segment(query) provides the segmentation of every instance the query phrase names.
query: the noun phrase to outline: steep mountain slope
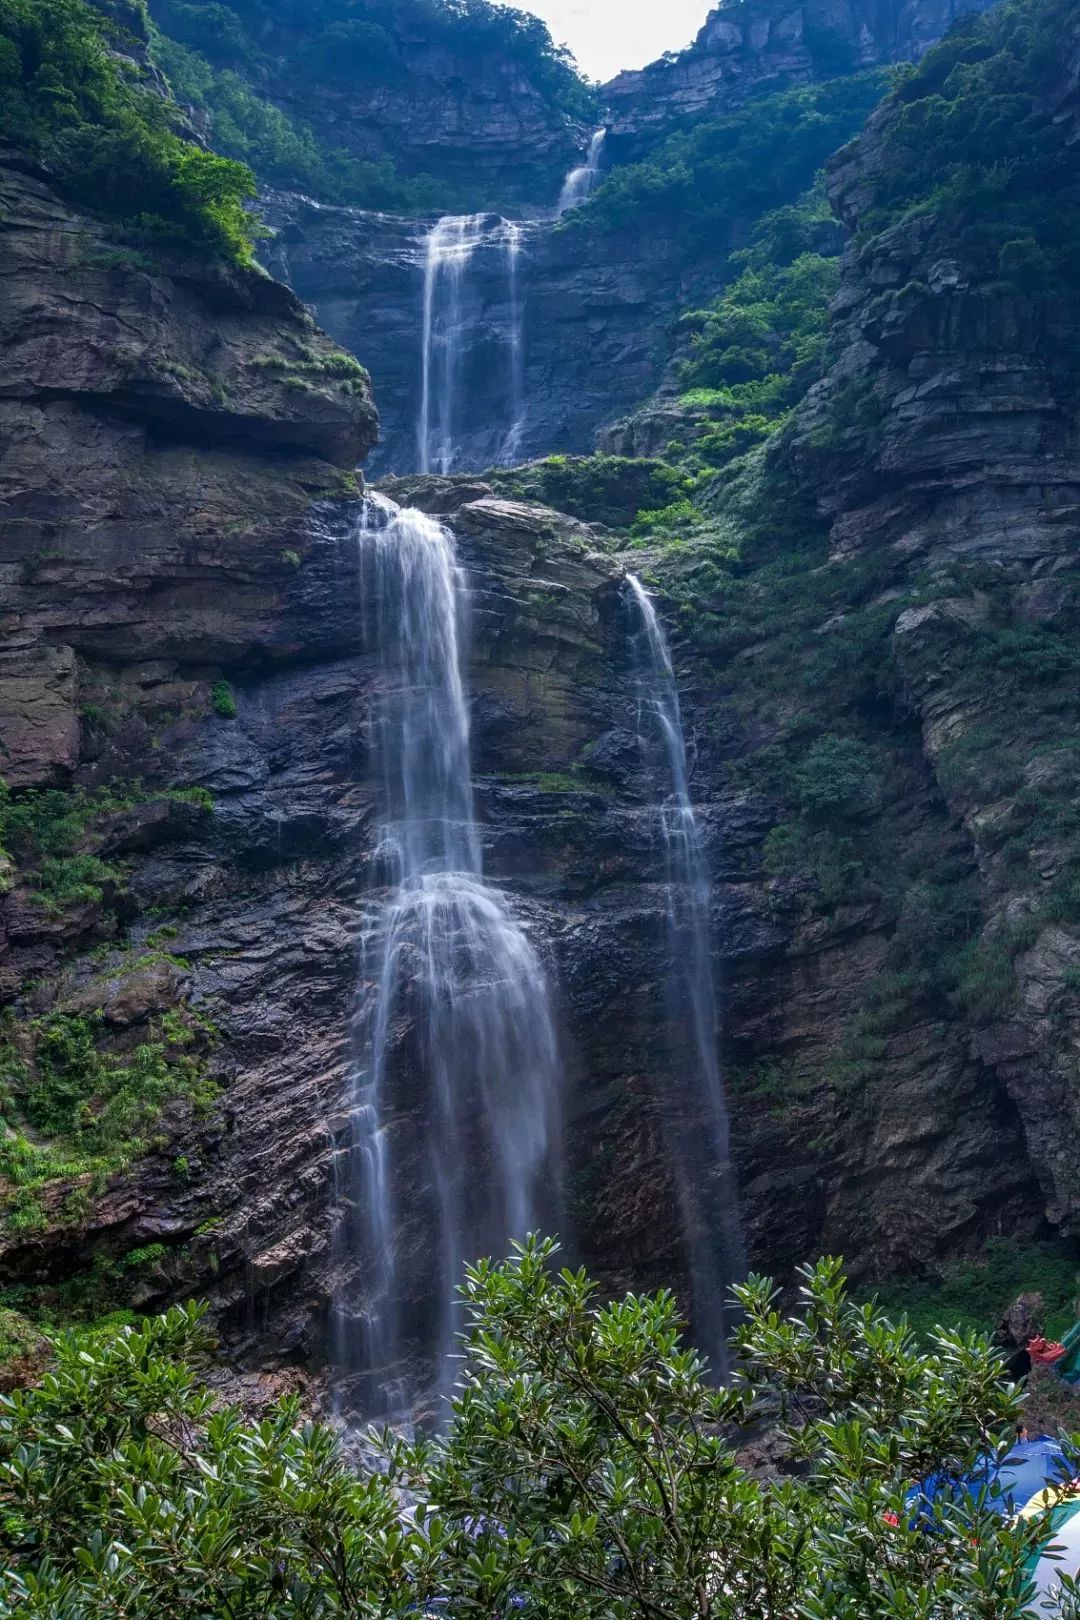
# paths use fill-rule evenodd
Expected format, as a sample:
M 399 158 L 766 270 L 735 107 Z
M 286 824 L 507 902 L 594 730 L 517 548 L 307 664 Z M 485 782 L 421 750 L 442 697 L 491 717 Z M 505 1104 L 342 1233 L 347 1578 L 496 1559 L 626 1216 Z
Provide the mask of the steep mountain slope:
M 1011 6 L 957 32 L 893 93 L 862 135 L 830 165 L 830 194 L 852 236 L 833 307 L 824 378 L 760 451 L 700 480 L 700 512 L 682 543 L 659 547 L 654 573 L 682 604 L 687 656 L 705 684 L 698 703 L 735 711 L 754 742 L 733 767 L 735 779 L 770 796 L 780 813 L 763 851 L 778 905 L 795 908 L 797 943 L 770 970 L 777 998 L 748 1043 L 740 1028 L 739 1005 L 760 998 L 760 979 L 734 975 L 728 994 L 738 1143 L 740 1110 L 815 1148 L 797 1160 L 827 1194 L 826 1242 L 851 1242 L 844 1228 L 857 1206 L 872 1264 L 901 1264 L 904 1249 L 926 1258 L 1000 1218 L 1002 1231 L 1032 1230 L 1041 1218 L 1075 1234 L 1076 833 L 1072 763 L 1075 747 L 1078 335 L 1073 154 L 1078 33 L 1075 5 Z M 751 1208 L 759 1188 L 775 1217 L 774 1171 L 746 1164 Z
M 616 1288 L 688 1281 L 663 1117 L 692 1059 L 692 1033 L 667 998 L 667 874 L 654 809 L 670 788 L 641 754 L 624 574 L 632 566 L 662 600 L 673 630 L 725 992 L 724 1050 L 751 1259 L 782 1271 L 821 1247 L 844 1250 L 862 1279 L 943 1263 L 1001 1232 L 1020 1242 L 1077 1232 L 1076 1016 L 1080 1016 L 1075 796 L 1080 369 L 1075 157 L 1080 36 L 1075 0 L 1024 0 L 959 29 L 906 78 L 830 168 L 829 189 L 849 245 L 806 190 L 825 151 L 784 152 L 785 132 L 853 117 L 866 80 L 763 98 L 737 131 L 719 119 L 669 149 L 700 162 L 626 165 L 580 217 L 528 248 L 537 442 L 565 427 L 575 392 L 591 389 L 572 439 L 647 393 L 665 363 L 668 318 L 725 282 L 719 301 L 691 311 L 664 397 L 611 431 L 611 445 L 660 451 L 649 463 L 556 458 L 491 477 L 393 480 L 389 493 L 453 521 L 475 608 L 468 675 L 485 869 L 509 896 L 556 984 L 565 1058 L 566 1203 L 574 1248 Z M 355 945 L 383 884 L 374 719 L 383 682 L 356 570 L 359 486 L 351 468 L 372 448 L 376 423 L 365 371 L 326 339 L 290 291 L 244 264 L 243 176 L 202 152 L 188 163 L 226 185 L 226 227 L 191 193 L 177 210 L 161 175 L 194 148 L 154 116 L 131 191 L 97 151 L 114 191 L 93 198 L 62 119 L 4 159 L 2 593 L 0 707 L 6 788 L 2 928 L 5 1303 L 41 1317 L 205 1293 L 247 1358 L 321 1354 L 333 1294 L 364 1300 L 373 1256 L 339 1248 L 353 1018 L 365 991 Z M 283 201 L 274 257 L 319 285 L 327 322 L 364 348 L 383 316 L 371 292 L 344 284 L 368 216 Z M 416 364 L 417 240 L 399 222 L 386 299 L 400 341 L 391 421 Z M 407 1011 L 394 1032 L 406 1067 L 392 1125 L 407 1145 L 424 1102 Z M 141 84 L 161 98 L 138 28 L 123 27 Z M 430 1243 L 403 1211 L 400 1242 Z
M 191 100 L 207 119 L 218 150 L 252 163 L 264 183 L 297 186 L 334 201 L 403 209 L 499 206 L 554 200 L 562 175 L 589 136 L 596 98 L 537 17 L 483 0 L 360 0 L 345 6 L 330 0 L 229 0 L 226 5 L 154 0 L 149 11 L 160 31 L 156 51 L 180 100 Z
M 712 9 L 693 44 L 639 70 L 623 72 L 603 87 L 602 96 L 609 111 L 611 151 L 621 161 L 639 158 L 666 135 L 731 110 L 754 95 L 792 83 L 804 83 L 883 64 L 917 60 L 962 14 L 985 10 L 988 0 L 815 0 L 792 6 L 788 0 L 738 0 Z

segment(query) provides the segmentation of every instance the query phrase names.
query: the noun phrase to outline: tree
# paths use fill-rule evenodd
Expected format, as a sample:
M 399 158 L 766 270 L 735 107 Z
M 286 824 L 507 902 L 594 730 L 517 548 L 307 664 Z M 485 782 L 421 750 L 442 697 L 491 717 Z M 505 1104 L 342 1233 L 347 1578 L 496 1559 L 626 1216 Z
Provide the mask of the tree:
M 469 1319 L 461 1385 L 445 1434 L 411 1442 L 382 1437 L 385 1472 L 349 1473 L 328 1428 L 299 1423 L 295 1401 L 254 1425 L 199 1390 L 190 1361 L 207 1351 L 205 1324 L 196 1306 L 109 1336 L 67 1335 L 42 1386 L 0 1400 L 0 1478 L 9 1569 L 0 1588 L 0 1614 L 103 1618 L 107 1616 L 415 1616 L 438 1598 L 451 1616 L 522 1614 L 561 1620 L 1020 1620 L 1029 1588 L 1024 1566 L 1047 1536 L 1037 1519 L 1017 1528 L 961 1492 L 937 1500 L 930 1529 L 914 1527 L 905 1497 L 911 1482 L 938 1471 L 960 1479 L 1016 1420 L 1021 1401 L 982 1338 L 944 1333 L 921 1355 L 908 1329 L 848 1300 L 838 1261 L 826 1260 L 803 1273 L 801 1316 L 784 1319 L 768 1281 L 752 1277 L 739 1292 L 744 1318 L 736 1334 L 738 1377 L 729 1389 L 711 1388 L 698 1355 L 681 1344 L 675 1303 L 668 1292 L 601 1304 L 585 1273 L 553 1270 L 554 1245 L 533 1239 L 501 1266 L 484 1261 L 468 1271 L 463 1294 Z M 735 1445 L 768 1424 L 785 1461 L 778 1477 L 757 1477 L 744 1466 Z

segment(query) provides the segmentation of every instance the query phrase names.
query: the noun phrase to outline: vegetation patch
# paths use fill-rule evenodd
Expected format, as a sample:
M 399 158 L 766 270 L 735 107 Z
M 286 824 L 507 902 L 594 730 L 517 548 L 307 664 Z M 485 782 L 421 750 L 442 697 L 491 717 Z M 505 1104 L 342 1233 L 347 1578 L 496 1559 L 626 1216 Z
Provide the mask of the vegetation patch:
M 1022 1293 L 1041 1293 L 1047 1310 L 1043 1328 L 1051 1339 L 1062 1335 L 1080 1318 L 1080 1256 L 1072 1245 L 1062 1242 L 1024 1244 L 1002 1238 L 990 1240 L 978 1257 L 950 1262 L 938 1271 L 921 1277 L 891 1279 L 874 1284 L 864 1295 L 894 1319 L 902 1315 L 923 1344 L 943 1329 L 964 1332 L 992 1333 L 1009 1305 Z
M 8 1223 L 17 1230 L 34 1229 L 47 1223 L 39 1193 L 52 1182 L 73 1182 L 64 1217 L 78 1219 L 86 1196 L 101 1191 L 110 1176 L 146 1149 L 150 1128 L 168 1101 L 188 1098 L 200 1113 L 209 1110 L 218 1093 L 199 1048 L 207 1043 L 206 1029 L 191 1008 L 171 1009 L 149 1024 L 148 1038 L 131 1047 L 107 1036 L 101 1014 L 75 1015 L 58 1011 L 20 1022 L 8 1014 L 0 1047 L 0 1097 L 4 1133 L 0 1141 L 0 1176 L 8 1185 Z
M 668 507 L 686 489 L 688 482 L 684 475 L 660 459 L 597 455 L 587 456 L 554 455 L 510 469 L 493 469 L 484 475 L 500 494 L 549 506 L 586 522 L 598 522 L 618 531 L 628 529 L 639 513 Z
M 126 874 L 120 865 L 106 861 L 86 846 L 94 841 L 96 822 L 153 798 L 191 804 L 204 811 L 212 810 L 213 799 L 207 790 L 197 787 L 146 791 L 138 781 L 94 790 L 29 790 L 14 795 L 0 779 L 0 854 L 7 856 L 28 883 L 34 900 L 50 913 L 57 913 L 74 904 L 101 903 L 108 891 L 122 888 Z
M 80 205 L 117 221 L 137 243 L 171 242 L 245 265 L 252 259 L 254 220 L 245 207 L 256 191 L 254 176 L 244 165 L 207 151 L 184 136 L 177 109 L 142 81 L 129 53 L 141 48 L 145 19 L 138 7 L 118 8 L 113 16 L 83 0 L 6 0 L 0 11 L 0 135 L 42 161 L 63 191 Z

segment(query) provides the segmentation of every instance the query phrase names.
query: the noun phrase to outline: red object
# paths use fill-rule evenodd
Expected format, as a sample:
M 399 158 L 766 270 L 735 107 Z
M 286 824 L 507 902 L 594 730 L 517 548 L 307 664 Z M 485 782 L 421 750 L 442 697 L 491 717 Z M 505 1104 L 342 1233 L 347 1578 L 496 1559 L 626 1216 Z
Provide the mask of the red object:
M 887 1511 L 882 1514 L 883 1521 L 892 1526 L 898 1526 L 900 1522 L 899 1515 L 892 1511 Z
M 1041 1364 L 1052 1364 L 1066 1354 L 1065 1346 L 1059 1342 L 1049 1342 L 1041 1336 L 1036 1336 L 1029 1340 L 1027 1348 L 1033 1360 Z

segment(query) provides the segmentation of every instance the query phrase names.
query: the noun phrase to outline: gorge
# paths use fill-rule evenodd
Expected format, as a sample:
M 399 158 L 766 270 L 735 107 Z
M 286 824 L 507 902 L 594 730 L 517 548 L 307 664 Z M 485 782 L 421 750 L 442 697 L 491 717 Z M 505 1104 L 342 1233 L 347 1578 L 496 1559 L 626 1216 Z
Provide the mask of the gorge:
M 1075 800 L 1079 344 L 1075 218 L 1080 21 L 1066 0 L 785 7 L 758 0 L 717 8 L 687 51 L 596 90 L 528 37 L 467 35 L 506 22 L 364 3 L 351 19 L 272 4 L 86 6 L 131 97 L 179 99 L 182 150 L 250 159 L 260 178 L 258 262 L 228 246 L 234 213 L 164 215 L 183 187 L 115 171 L 9 96 L 0 166 L 3 206 L 0 724 L 5 862 L 0 907 L 6 1198 L 0 1265 L 9 1331 L 208 1299 L 233 1378 L 296 1378 L 310 1409 L 430 1416 L 445 1382 L 462 1266 L 541 1225 L 614 1294 L 673 1286 L 714 1366 L 722 1366 L 726 1285 L 749 1267 L 789 1279 L 807 1257 L 839 1251 L 863 1289 L 941 1288 L 964 1266 L 1004 1295 L 1044 1276 L 1069 1295 L 1078 1239 L 1080 1123 L 1075 1082 L 1080 956 Z

